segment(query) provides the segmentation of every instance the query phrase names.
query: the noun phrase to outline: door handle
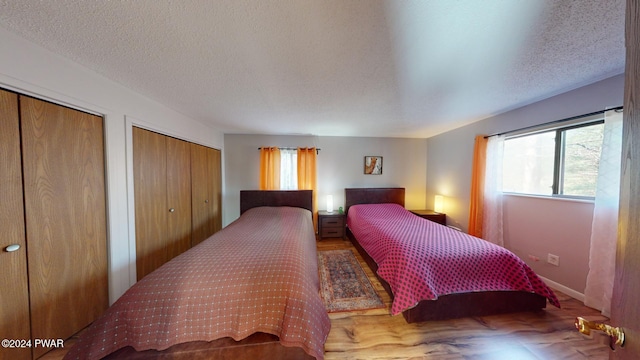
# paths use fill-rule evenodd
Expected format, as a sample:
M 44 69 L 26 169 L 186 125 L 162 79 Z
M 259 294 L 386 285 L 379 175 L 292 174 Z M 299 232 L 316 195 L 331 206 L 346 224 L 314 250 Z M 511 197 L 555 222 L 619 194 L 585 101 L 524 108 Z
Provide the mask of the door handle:
M 11 244 L 13 245 L 8 245 L 5 249 L 6 252 L 13 252 L 18 250 L 19 248 L 20 250 L 20 245 L 18 244 Z
M 623 347 L 625 343 L 625 336 L 624 332 L 621 328 L 617 327 L 613 327 L 606 324 L 589 321 L 581 317 L 576 317 L 575 325 L 579 332 L 586 335 L 590 335 L 590 331 L 593 330 L 601 331 L 607 334 L 611 339 L 610 345 L 612 349 L 614 344 Z

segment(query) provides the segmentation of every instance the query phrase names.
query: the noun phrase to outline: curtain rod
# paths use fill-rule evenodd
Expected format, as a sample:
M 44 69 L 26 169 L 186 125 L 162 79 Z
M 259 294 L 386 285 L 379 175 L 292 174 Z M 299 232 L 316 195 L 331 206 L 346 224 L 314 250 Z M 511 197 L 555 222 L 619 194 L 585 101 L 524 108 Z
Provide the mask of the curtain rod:
M 296 150 L 299 148 L 295 147 L 278 147 L 278 149 L 283 150 Z M 316 154 L 319 154 L 320 148 L 316 148 Z M 261 150 L 262 148 L 263 147 L 259 147 L 258 150 Z
M 488 135 L 483 138 L 487 138 L 495 136 L 504 135 L 525 130 L 541 127 L 547 125 L 558 124 L 564 122 L 570 121 L 598 114 L 602 114 L 606 111 L 613 110 L 617 111 L 623 109 L 623 106 L 620 106 L 612 108 L 589 113 L 552 121 L 535 125 L 525 127 L 518 129 L 508 131 L 489 135 Z

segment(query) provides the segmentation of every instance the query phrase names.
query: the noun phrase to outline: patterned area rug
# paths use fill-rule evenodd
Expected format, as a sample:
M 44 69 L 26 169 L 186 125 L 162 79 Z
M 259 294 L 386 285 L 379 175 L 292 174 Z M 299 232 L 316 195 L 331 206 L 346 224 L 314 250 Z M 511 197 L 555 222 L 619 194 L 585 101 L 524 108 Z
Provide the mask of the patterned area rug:
M 321 294 L 328 312 L 334 312 L 381 308 L 385 306 L 373 287 L 361 266 L 351 250 L 331 250 L 327 251 L 318 251 L 318 258 L 321 286 Z

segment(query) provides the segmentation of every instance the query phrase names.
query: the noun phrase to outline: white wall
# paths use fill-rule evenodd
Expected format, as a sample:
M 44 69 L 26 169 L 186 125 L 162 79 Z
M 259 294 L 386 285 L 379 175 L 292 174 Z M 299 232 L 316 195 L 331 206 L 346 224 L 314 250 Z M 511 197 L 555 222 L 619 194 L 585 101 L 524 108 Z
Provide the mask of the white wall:
M 586 283 L 586 276 L 588 271 L 589 249 L 593 211 L 593 201 L 563 200 L 512 195 L 506 195 L 504 199 L 504 230 L 505 246 L 529 264 L 536 273 L 574 290 L 579 293 L 583 293 Z M 557 267 L 546 262 L 548 253 L 560 256 L 560 266 Z
M 493 134 L 584 114 L 623 105 L 624 75 L 618 75 L 482 121 L 427 139 L 428 166 L 427 179 L 427 200 L 437 193 L 446 195 L 446 210 L 448 222 L 465 230 L 468 228 L 471 171 L 474 140 L 474 136 Z M 579 293 L 583 293 L 588 269 L 588 254 L 593 206 L 592 202 L 580 202 L 530 197 L 505 197 L 505 245 L 517 254 L 543 276 Z M 556 267 L 540 262 L 531 261 L 529 254 L 546 259 L 546 253 L 560 254 L 560 266 Z
M 406 207 L 410 209 L 424 209 L 426 205 L 425 191 L 426 175 L 426 139 L 341 137 L 287 136 L 259 135 L 237 135 L 227 134 L 224 136 L 226 173 L 225 177 L 226 189 L 224 196 L 223 219 L 225 225 L 239 217 L 239 190 L 258 189 L 259 167 L 259 147 L 266 146 L 293 147 L 305 147 L 314 146 L 321 149 L 317 159 L 318 209 L 322 210 L 326 208 L 325 196 L 331 193 L 334 197 L 334 209 L 344 205 L 344 188 L 353 187 L 406 187 Z M 379 175 L 364 175 L 364 158 L 368 155 L 383 156 L 383 173 Z
M 131 126 L 134 124 L 183 139 L 219 149 L 223 148 L 223 135 L 216 129 L 196 121 L 107 79 L 77 64 L 57 55 L 0 28 L 0 87 L 90 112 L 103 115 L 105 120 L 105 141 L 109 261 L 109 293 L 111 304 L 135 282 L 135 255 L 132 181 L 131 146 Z

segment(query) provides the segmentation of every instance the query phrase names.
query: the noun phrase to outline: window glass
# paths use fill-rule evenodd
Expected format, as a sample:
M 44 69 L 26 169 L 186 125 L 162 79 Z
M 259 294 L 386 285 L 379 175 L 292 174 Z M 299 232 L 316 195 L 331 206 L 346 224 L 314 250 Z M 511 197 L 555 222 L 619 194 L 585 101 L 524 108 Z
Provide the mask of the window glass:
M 539 195 L 552 195 L 552 190 L 554 174 L 555 139 L 555 131 L 547 132 L 513 138 L 505 140 L 504 145 L 503 180 L 503 191 Z
M 595 197 L 596 184 L 603 137 L 604 123 L 564 130 L 563 133 L 563 146 L 560 167 L 560 185 L 558 193 L 563 195 L 572 196 L 578 196 Z
M 601 120 L 591 123 L 575 125 L 506 139 L 504 143 L 503 174 L 503 191 L 508 192 L 538 195 L 595 198 L 596 184 L 603 136 L 604 124 Z
M 297 181 L 297 150 L 293 149 L 281 149 L 280 152 L 281 156 L 280 173 L 280 190 L 297 190 L 298 186 Z

